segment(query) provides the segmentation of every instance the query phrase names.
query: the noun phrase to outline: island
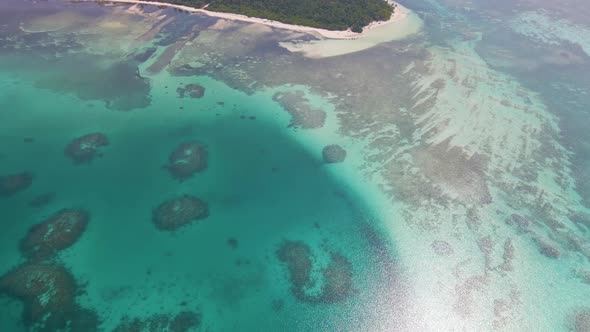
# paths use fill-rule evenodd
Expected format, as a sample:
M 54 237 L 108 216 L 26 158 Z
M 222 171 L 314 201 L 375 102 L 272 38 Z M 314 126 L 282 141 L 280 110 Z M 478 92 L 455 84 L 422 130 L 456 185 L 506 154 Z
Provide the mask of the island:
M 305 0 L 178 0 L 160 0 L 163 2 L 205 9 L 211 11 L 239 14 L 251 17 L 262 18 L 289 24 L 299 25 L 330 30 L 350 30 L 358 33 L 362 32 L 364 27 L 375 21 L 388 21 L 393 13 L 395 5 L 384 0 L 335 0 L 327 1 Z
M 139 6 L 146 5 L 153 5 L 161 8 L 170 7 L 182 12 L 202 14 L 222 20 L 226 20 L 265 25 L 274 29 L 287 30 L 294 33 L 278 43 L 280 47 L 294 53 L 299 53 L 308 58 L 321 58 L 337 56 L 361 51 L 385 42 L 404 39 L 419 32 L 423 24 L 422 20 L 410 10 L 392 0 L 340 0 L 322 1 L 300 0 L 135 0 L 69 0 L 79 2 L 96 2 L 108 4 L 125 3 Z M 308 34 L 314 38 L 302 38 L 298 33 Z

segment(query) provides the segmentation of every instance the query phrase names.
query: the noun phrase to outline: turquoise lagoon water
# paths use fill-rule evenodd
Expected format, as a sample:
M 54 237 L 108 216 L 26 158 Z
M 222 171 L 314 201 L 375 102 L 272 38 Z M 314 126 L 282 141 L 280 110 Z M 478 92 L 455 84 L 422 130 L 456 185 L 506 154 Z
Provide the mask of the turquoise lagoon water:
M 88 209 L 90 216 L 89 226 L 75 246 L 64 250 L 53 261 L 68 268 L 85 288 L 77 300 L 80 305 L 95 310 L 101 320 L 100 329 L 110 331 L 125 319 L 148 319 L 154 315 L 171 315 L 188 310 L 198 312 L 203 320 L 198 330 L 290 330 L 355 329 L 370 324 L 377 306 L 387 295 L 378 291 L 381 285 L 371 283 L 389 276 L 380 274 L 392 271 L 390 261 L 383 260 L 383 247 L 389 252 L 390 247 L 378 232 L 368 203 L 362 200 L 364 196 L 353 190 L 359 184 L 346 182 L 347 165 L 326 165 L 322 159 L 322 148 L 327 144 L 338 143 L 348 148 L 346 139 L 342 139 L 332 130 L 335 114 L 328 114 L 322 140 L 289 128 L 290 116 L 272 98 L 275 93 L 293 90 L 306 92 L 312 105 L 330 113 L 330 103 L 304 86 L 285 86 L 248 95 L 206 76 L 174 77 L 165 72 L 149 76 L 149 85 L 125 71 L 126 67 L 107 56 L 82 59 L 78 54 L 53 61 L 16 57 L 8 51 L 2 59 L 2 172 L 27 171 L 34 175 L 34 186 L 2 200 L 3 221 L 2 264 L 4 273 L 25 260 L 18 251 L 20 241 L 31 227 L 62 208 L 73 207 Z M 331 252 L 341 253 L 354 266 L 354 298 L 337 305 L 312 305 L 298 302 L 292 297 L 288 273 L 275 255 L 281 244 L 286 241 L 301 241 L 310 246 L 318 262 L 317 272 L 326 267 Z M 162 202 L 180 194 L 194 194 L 208 203 L 210 214 L 206 219 L 174 232 L 159 232 L 152 222 L 152 211 Z M 195 140 L 204 144 L 208 152 L 208 169 L 180 183 L 164 168 L 169 154 L 181 143 Z M 99 131 L 108 137 L 110 145 L 101 150 L 102 155 L 88 164 L 75 164 L 64 155 L 64 148 L 73 138 Z M 22 302 L 2 298 L 1 329 L 15 331 L 31 328 L 30 323 L 22 320 Z M 206 88 L 204 98 L 180 98 L 176 89 L 188 83 L 198 83 Z M 32 207 L 29 202 L 37 196 L 49 192 L 54 198 L 43 207 Z M 114 66 L 116 72 L 102 73 L 101 66 Z M 347 157 L 354 161 L 353 142 Z M 149 64 L 138 65 L 142 73 Z M 232 238 L 238 245 L 228 245 Z
M 309 59 L 279 47 L 279 41 L 298 41 L 302 36 L 253 25 L 233 23 L 152 6 L 102 5 L 90 3 L 4 1 L 0 7 L 0 176 L 26 171 L 34 175 L 30 187 L 0 199 L 0 275 L 30 262 L 18 248 L 30 228 L 64 207 L 85 208 L 90 214 L 89 226 L 75 243 L 44 262 L 66 268 L 78 282 L 75 302 L 99 318 L 84 328 L 66 326 L 62 329 L 113 331 L 125 320 L 171 317 L 182 311 L 196 312 L 201 320 L 189 330 L 216 331 L 536 331 L 586 331 L 590 323 L 589 167 L 590 137 L 587 133 L 590 59 L 585 33 L 589 22 L 580 13 L 545 2 L 501 2 L 491 7 L 487 1 L 424 1 L 402 2 L 424 21 L 423 31 L 404 40 L 388 43 L 361 52 L 321 59 Z M 303 299 L 297 296 L 288 266 L 276 255 L 285 241 L 302 241 L 313 253 L 310 294 L 321 292 L 334 253 L 349 262 L 332 281 L 345 295 L 333 301 Z M 182 194 L 194 195 L 209 203 L 209 216 L 173 232 L 159 231 L 152 222 L 152 212 L 160 203 Z M 183 181 L 175 180 L 164 166 L 170 153 L 181 143 L 195 140 L 207 147 L 208 168 Z M 4 287 L 0 299 L 0 331 L 42 330 L 43 325 L 23 318 L 28 300 Z M 95 131 L 107 135 L 109 142 L 89 164 L 75 164 L 63 154 L 69 141 Z M 322 158 L 322 148 L 336 143 L 348 151 L 344 163 L 326 164 Z M 181 97 L 176 89 L 195 83 L 206 88 L 202 98 Z M 275 100 L 276 93 L 300 95 L 282 104 Z M 34 207 L 31 200 L 46 193 L 52 200 Z M 325 113 L 325 122 L 317 126 L 312 115 Z

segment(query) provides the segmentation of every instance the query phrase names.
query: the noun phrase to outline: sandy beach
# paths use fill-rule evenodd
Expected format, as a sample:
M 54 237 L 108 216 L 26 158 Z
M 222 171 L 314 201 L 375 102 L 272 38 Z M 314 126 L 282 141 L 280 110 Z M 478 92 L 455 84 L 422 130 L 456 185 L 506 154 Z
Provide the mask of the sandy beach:
M 210 11 L 203 8 L 195 8 L 187 6 L 154 1 L 134 0 L 81 0 L 84 1 L 90 1 L 108 3 L 118 3 L 139 4 L 160 6 L 164 6 L 194 13 L 199 13 L 213 17 L 244 22 L 255 23 L 266 25 L 271 27 L 305 33 L 318 34 L 327 39 L 357 39 L 362 38 L 370 31 L 381 26 L 404 20 L 408 15 L 408 10 L 404 7 L 392 1 L 387 1 L 391 4 L 396 6 L 394 12 L 388 21 L 383 21 L 373 22 L 365 27 L 362 33 L 356 33 L 349 30 L 343 31 L 337 31 L 290 24 L 280 22 L 266 19 L 253 17 L 237 14 Z
M 344 38 L 322 38 L 318 40 L 314 40 L 296 39 L 288 41 L 279 42 L 279 45 L 291 52 L 300 53 L 309 58 L 323 58 L 353 53 L 358 52 L 373 47 L 382 43 L 404 39 L 419 33 L 423 25 L 423 21 L 414 13 L 408 9 L 398 4 L 396 7 L 395 13 L 390 20 L 382 22 L 375 22 L 366 27 L 362 33 L 352 37 Z

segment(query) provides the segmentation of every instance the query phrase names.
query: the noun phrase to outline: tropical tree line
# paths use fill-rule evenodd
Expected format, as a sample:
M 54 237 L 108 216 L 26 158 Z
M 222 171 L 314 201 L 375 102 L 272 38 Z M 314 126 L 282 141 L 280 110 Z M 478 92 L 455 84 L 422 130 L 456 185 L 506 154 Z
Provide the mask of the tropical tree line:
M 361 32 L 363 27 L 374 21 L 388 20 L 392 15 L 394 7 L 384 0 L 208 0 L 162 0 L 160 1 L 200 8 L 208 4 L 208 10 L 241 14 L 249 16 L 269 19 L 291 24 L 302 25 L 333 30 L 345 30 L 349 28 L 356 32 Z

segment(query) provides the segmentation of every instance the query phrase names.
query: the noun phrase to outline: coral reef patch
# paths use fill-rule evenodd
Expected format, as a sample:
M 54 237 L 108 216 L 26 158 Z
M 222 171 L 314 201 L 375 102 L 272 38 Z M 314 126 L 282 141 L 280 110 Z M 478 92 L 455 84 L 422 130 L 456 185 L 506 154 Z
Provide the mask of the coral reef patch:
M 184 98 L 187 93 L 190 98 L 198 99 L 203 97 L 205 93 L 205 88 L 202 86 L 198 84 L 187 84 L 183 87 L 178 87 L 177 90 L 176 89 L 179 98 Z
M 289 275 L 291 283 L 291 289 L 296 298 L 303 300 L 306 298 L 304 291 L 306 287 L 311 287 L 312 285 L 311 275 L 313 264 L 313 256 L 310 248 L 304 243 L 300 241 L 285 241 L 276 253 L 278 259 L 286 265 Z
M 71 246 L 76 242 L 86 229 L 89 219 L 89 215 L 87 211 L 80 209 L 62 209 L 42 222 L 31 227 L 28 233 L 21 242 L 21 250 L 25 256 L 34 259 L 44 259 L 50 257 L 59 251 L 67 248 Z
M 279 103 L 292 117 L 289 127 L 299 127 L 305 129 L 309 129 L 320 128 L 324 126 L 326 118 L 326 113 L 320 109 L 312 107 L 302 91 L 298 91 L 294 92 L 281 92 L 277 93 L 273 96 L 273 100 Z
M 574 318 L 574 331 L 577 332 L 585 332 L 590 331 L 590 309 L 586 309 L 588 310 L 583 310 L 576 314 Z
M 16 174 L 12 174 L 0 176 L 0 197 L 4 197 L 11 196 L 30 187 L 32 183 L 33 177 L 30 173 L 26 172 Z
M 561 255 L 560 251 L 551 244 L 544 240 L 539 238 L 535 238 L 533 239 L 540 253 L 545 256 L 549 258 L 557 258 Z
M 323 283 L 321 293 L 317 299 L 319 302 L 328 303 L 334 303 L 343 301 L 353 293 L 352 270 L 352 264 L 343 256 L 337 253 L 331 253 L 331 258 L 327 267 L 322 271 L 323 279 Z
M 194 173 L 203 171 L 207 168 L 208 160 L 208 156 L 205 147 L 198 143 L 193 141 L 180 144 L 169 156 L 168 163 L 165 167 L 166 167 L 172 176 L 180 181 L 190 178 Z
M 101 133 L 92 133 L 77 138 L 71 141 L 66 147 L 64 152 L 66 156 L 72 160 L 76 164 L 87 163 L 91 161 L 95 158 L 96 154 L 100 147 L 109 145 L 109 141 L 105 134 Z
M 327 304 L 341 302 L 350 297 L 354 292 L 352 276 L 352 265 L 345 257 L 338 253 L 334 252 L 329 252 L 330 259 L 326 267 L 322 269 L 318 266 L 316 259 L 308 245 L 301 241 L 285 241 L 279 248 L 276 253 L 277 258 L 286 266 L 291 284 L 291 290 L 294 296 L 300 301 L 310 303 L 322 303 Z M 320 291 L 313 291 L 312 288 L 321 283 Z M 317 278 L 313 275 L 322 276 Z
M 158 229 L 164 231 L 173 231 L 189 224 L 194 221 L 200 220 L 208 217 L 209 213 L 208 205 L 205 202 L 198 198 L 190 195 L 184 195 L 166 201 L 160 204 L 153 212 L 153 222 Z
M 141 319 L 137 318 L 133 319 L 126 318 L 115 328 L 113 332 L 159 332 L 163 331 L 176 332 L 186 332 L 194 330 L 200 327 L 202 321 L 201 314 L 197 312 L 187 311 L 183 311 L 173 316 L 171 315 L 159 314 L 151 316 L 145 319 Z
M 437 255 L 442 256 L 448 256 L 453 255 L 454 251 L 449 243 L 445 241 L 441 240 L 436 240 L 431 243 L 431 246 L 433 250 Z
M 55 331 L 64 331 L 68 328 L 73 331 L 95 331 L 99 324 L 99 319 L 94 312 L 82 308 L 76 303 L 75 298 L 79 292 L 77 284 L 71 273 L 62 266 L 49 263 L 29 263 L 22 265 L 0 277 L 0 294 L 4 294 L 20 300 L 24 303 L 23 320 L 30 331 L 46 332 Z
M 322 156 L 325 163 L 340 163 L 344 161 L 346 157 L 347 153 L 345 149 L 338 145 L 334 144 L 335 145 L 328 145 L 323 148 L 322 152 Z

